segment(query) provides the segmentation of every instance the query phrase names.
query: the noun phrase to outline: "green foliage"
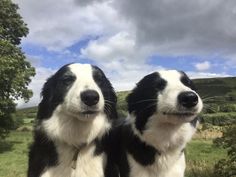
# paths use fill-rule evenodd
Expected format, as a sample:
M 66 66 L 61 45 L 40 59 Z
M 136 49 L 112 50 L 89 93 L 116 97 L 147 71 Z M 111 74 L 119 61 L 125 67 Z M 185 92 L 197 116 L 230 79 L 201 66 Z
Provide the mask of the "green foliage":
M 206 113 L 215 113 L 219 112 L 219 105 L 214 103 L 209 103 L 211 104 L 204 104 L 204 108 L 203 112 Z
M 17 12 L 18 8 L 19 9 L 18 5 L 12 3 L 11 0 L 1 0 L 0 3 L 0 40 L 3 40 L 8 41 L 12 44 L 15 45 L 19 45 L 22 37 L 27 35 L 28 33 L 28 29 L 22 18 Z
M 204 123 L 207 123 L 213 125 L 222 126 L 234 124 L 236 123 L 236 113 L 234 112 L 230 112 L 232 113 L 223 113 L 207 114 L 203 114 Z
M 15 105 L 14 101 L 20 99 L 28 100 L 32 96 L 32 92 L 27 87 L 35 73 L 34 69 L 26 59 L 19 46 L 22 37 L 26 36 L 28 29 L 23 21 L 21 17 L 17 12 L 18 6 L 14 4 L 9 0 L 1 0 L 0 3 L 0 89 L 0 138 L 5 136 L 9 128 L 11 128 L 14 121 L 11 114 L 15 112 Z
M 118 97 L 117 102 L 117 108 L 118 116 L 122 118 L 126 117 L 128 113 L 127 109 L 127 105 L 126 98 L 129 93 L 128 91 L 123 91 L 121 92 L 117 92 L 117 99 Z
M 220 112 L 236 112 L 236 106 L 233 104 L 223 104 L 225 105 L 221 105 L 220 108 Z
M 214 142 L 216 145 L 224 148 L 227 149 L 228 154 L 227 152 L 228 157 L 227 159 L 223 159 L 219 160 L 217 164 L 215 166 L 215 173 L 217 177 L 228 176 L 226 177 L 231 177 L 236 176 L 236 124 L 228 127 L 223 131 L 223 135 L 221 138 L 217 138 Z

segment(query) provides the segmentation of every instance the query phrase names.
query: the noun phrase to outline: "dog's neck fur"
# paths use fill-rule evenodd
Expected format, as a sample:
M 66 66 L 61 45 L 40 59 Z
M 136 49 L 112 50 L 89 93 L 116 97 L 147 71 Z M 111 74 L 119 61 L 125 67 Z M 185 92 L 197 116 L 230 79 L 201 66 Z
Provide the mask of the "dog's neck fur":
M 55 141 L 68 144 L 70 146 L 79 147 L 84 144 L 88 144 L 95 140 L 95 139 L 100 138 L 109 130 L 111 126 L 110 123 L 106 117 L 105 113 L 100 113 L 93 118 L 93 120 L 86 121 L 82 121 L 76 118 L 72 117 L 68 117 L 68 115 L 63 113 L 63 109 L 59 105 L 48 120 L 43 120 L 41 129 L 43 129 L 52 140 Z
M 185 148 L 187 141 L 188 143 L 191 139 L 191 138 L 195 132 L 196 128 L 195 128 L 189 123 L 185 123 L 175 124 L 160 122 L 158 119 L 157 114 L 154 114 L 154 115 L 150 117 L 148 122 L 145 127 L 145 128 L 142 133 L 136 129 L 135 124 L 135 117 L 132 115 L 129 116 L 129 120 L 131 123 L 133 132 L 144 142 L 149 145 L 153 146 L 156 150 L 162 154 L 171 153 L 179 153 Z

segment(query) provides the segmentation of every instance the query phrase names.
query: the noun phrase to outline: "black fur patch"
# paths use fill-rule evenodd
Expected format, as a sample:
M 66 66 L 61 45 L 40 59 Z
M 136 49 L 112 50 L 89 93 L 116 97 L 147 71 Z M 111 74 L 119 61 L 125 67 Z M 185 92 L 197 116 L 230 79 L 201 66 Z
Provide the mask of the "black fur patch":
M 180 79 L 183 84 L 188 87 L 195 91 L 196 90 L 195 86 L 193 82 L 183 71 L 179 71 L 181 75 L 181 79 Z
M 129 154 L 140 164 L 144 166 L 150 165 L 154 163 L 155 162 L 155 158 L 157 154 L 160 154 L 155 148 L 141 141 L 133 132 L 130 124 L 126 124 L 124 120 L 123 119 L 115 122 L 115 124 L 105 139 L 104 143 L 105 145 L 105 151 L 107 154 L 108 159 L 107 160 L 107 165 L 105 169 L 105 176 L 108 177 L 116 177 L 120 176 L 125 177 L 129 177 L 130 169 L 129 162 L 128 164 L 127 154 Z
M 72 73 L 68 67 L 68 65 L 65 65 L 52 76 L 50 77 L 44 85 L 41 94 L 43 98 L 39 106 L 38 114 L 37 118 L 41 120 L 44 119 L 48 119 L 52 114 L 54 110 L 58 105 L 64 101 L 64 98 L 68 90 L 69 90 L 76 78 L 76 76 Z
M 156 111 L 157 105 L 157 98 L 158 92 L 162 91 L 165 87 L 167 83 L 165 80 L 160 77 L 159 73 L 155 72 L 146 76 L 142 79 L 128 96 L 127 99 L 128 105 L 128 109 L 129 113 L 133 113 L 136 117 L 136 121 L 135 124 L 137 129 L 142 133 L 147 122 L 149 117 Z
M 58 155 L 56 149 L 56 148 L 53 142 L 47 138 L 47 137 L 44 133 L 40 131 L 36 131 L 34 137 L 34 142 L 31 147 L 30 149 L 29 156 L 29 162 L 28 177 L 39 177 L 42 173 L 44 171 L 45 167 L 49 167 L 57 165 L 58 161 Z
M 199 120 L 199 117 L 197 117 L 191 121 L 190 123 L 195 129 Z

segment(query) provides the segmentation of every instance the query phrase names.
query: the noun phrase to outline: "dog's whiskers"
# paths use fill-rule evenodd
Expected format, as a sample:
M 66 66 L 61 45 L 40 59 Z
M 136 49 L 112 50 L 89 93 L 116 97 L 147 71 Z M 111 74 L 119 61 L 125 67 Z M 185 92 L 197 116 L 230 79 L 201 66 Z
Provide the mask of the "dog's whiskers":
M 116 103 L 105 99 L 104 101 L 107 103 L 116 104 Z

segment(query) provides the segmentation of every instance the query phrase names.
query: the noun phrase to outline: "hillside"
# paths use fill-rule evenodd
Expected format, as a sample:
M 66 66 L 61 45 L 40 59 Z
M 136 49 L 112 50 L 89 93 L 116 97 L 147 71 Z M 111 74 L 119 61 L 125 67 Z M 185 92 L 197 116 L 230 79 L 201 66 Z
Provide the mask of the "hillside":
M 198 92 L 204 100 L 205 105 L 206 104 L 214 104 L 218 105 L 231 104 L 236 104 L 236 77 L 229 77 L 225 78 L 217 78 L 197 79 L 193 80 L 196 86 Z M 119 114 L 121 117 L 126 116 L 127 113 L 126 108 L 126 101 L 125 101 L 127 94 L 128 96 L 129 91 L 123 91 L 117 93 L 118 99 L 118 106 L 117 106 Z M 31 108 L 27 108 L 18 110 L 16 114 L 18 118 L 19 117 L 26 119 L 32 119 L 36 117 L 37 107 L 33 107 Z
M 202 97 L 222 97 L 226 98 L 226 101 L 236 101 L 236 77 L 229 77 L 225 78 L 217 78 L 199 79 L 195 79 L 194 82 L 198 91 Z

